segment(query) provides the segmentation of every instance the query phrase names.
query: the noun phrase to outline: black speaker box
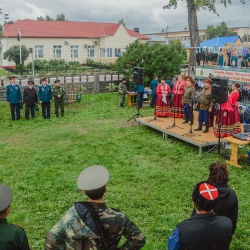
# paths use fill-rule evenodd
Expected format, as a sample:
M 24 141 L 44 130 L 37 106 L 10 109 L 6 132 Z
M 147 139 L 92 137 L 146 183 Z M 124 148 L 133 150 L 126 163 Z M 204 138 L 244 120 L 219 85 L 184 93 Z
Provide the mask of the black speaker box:
M 144 84 L 144 68 L 142 67 L 134 67 L 133 70 L 133 82 L 136 84 L 140 85 Z
M 214 104 L 215 103 L 223 103 L 227 102 L 228 98 L 228 79 L 226 78 L 212 78 L 212 83 L 211 87 L 212 91 L 211 94 L 211 98 Z

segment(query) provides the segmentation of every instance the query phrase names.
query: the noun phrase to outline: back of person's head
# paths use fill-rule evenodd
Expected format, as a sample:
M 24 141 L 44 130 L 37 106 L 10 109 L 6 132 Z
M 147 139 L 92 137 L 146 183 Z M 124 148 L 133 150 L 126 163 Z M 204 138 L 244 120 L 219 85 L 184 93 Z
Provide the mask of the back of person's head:
M 90 199 L 95 200 L 102 198 L 106 190 L 105 186 L 109 179 L 109 173 L 107 169 L 105 167 L 96 165 L 97 166 L 92 166 L 87 168 L 82 171 L 78 177 L 77 181 L 77 185 L 79 189 L 85 191 L 85 193 Z
M 229 180 L 227 167 L 226 164 L 218 162 L 214 162 L 210 164 L 209 169 L 209 174 L 208 181 L 212 182 L 216 184 L 227 184 Z
M 199 182 L 195 187 L 192 194 L 192 199 L 195 205 L 196 209 L 204 211 L 209 212 L 214 208 L 218 200 L 219 194 L 217 187 L 212 183 L 208 181 L 202 181 L 204 182 Z
M 105 186 L 102 187 L 95 190 L 85 191 L 85 193 L 89 198 L 93 200 L 97 200 L 102 198 L 105 192 L 106 188 Z
M 10 187 L 8 185 L 4 184 L 0 184 L 0 216 L 4 216 L 6 213 L 6 209 L 10 207 L 10 205 L 12 198 L 12 191 Z

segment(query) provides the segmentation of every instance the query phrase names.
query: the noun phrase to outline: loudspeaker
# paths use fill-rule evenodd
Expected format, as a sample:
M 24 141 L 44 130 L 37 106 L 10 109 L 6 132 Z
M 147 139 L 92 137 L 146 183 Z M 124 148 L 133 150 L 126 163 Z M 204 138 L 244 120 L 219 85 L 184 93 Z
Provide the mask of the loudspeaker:
M 214 104 L 215 103 L 223 103 L 227 102 L 228 98 L 228 79 L 226 78 L 212 78 L 212 83 L 211 87 L 212 89 L 211 98 Z
M 138 85 L 140 85 L 144 84 L 144 68 L 142 67 L 134 67 L 133 70 L 133 74 L 132 72 L 133 78 L 133 82 Z

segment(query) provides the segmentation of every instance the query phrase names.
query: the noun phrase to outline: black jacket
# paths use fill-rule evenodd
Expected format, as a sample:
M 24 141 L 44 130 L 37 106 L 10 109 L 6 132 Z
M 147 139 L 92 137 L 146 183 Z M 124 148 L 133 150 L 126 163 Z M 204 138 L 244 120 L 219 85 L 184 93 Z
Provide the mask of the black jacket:
M 223 185 L 217 185 L 219 192 L 219 199 L 213 211 L 219 215 L 225 216 L 231 219 L 232 220 L 233 228 L 233 235 L 234 233 L 236 228 L 238 216 L 238 200 L 234 190 L 230 188 L 225 184 Z
M 225 216 L 231 219 L 233 227 L 233 235 L 234 233 L 237 225 L 238 213 L 238 200 L 234 190 L 228 187 L 227 184 L 220 184 L 222 185 L 217 185 L 219 192 L 219 199 L 213 211 L 217 214 L 221 216 Z M 195 210 L 194 208 L 192 215 L 196 214 L 195 213 Z
M 24 89 L 23 96 L 23 102 L 28 105 L 35 105 L 33 104 L 38 103 L 37 92 L 35 88 L 34 87 L 31 89 L 28 87 Z
M 213 212 L 206 214 L 195 214 L 190 218 L 181 222 L 177 226 L 179 232 L 180 246 L 179 250 L 228 250 L 231 242 L 232 236 L 232 223 L 230 219 L 226 217 L 217 215 Z

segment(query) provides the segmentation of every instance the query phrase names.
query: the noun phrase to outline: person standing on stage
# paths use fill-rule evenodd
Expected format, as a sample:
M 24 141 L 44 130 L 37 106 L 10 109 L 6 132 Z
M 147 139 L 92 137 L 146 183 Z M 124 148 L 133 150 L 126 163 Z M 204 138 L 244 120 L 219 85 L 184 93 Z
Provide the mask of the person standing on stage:
M 183 96 L 182 101 L 184 108 L 185 122 L 184 120 L 183 124 L 188 123 L 188 121 L 189 119 L 192 126 L 193 124 L 193 114 L 192 110 L 193 100 L 195 96 L 195 88 L 193 84 L 194 84 L 194 80 L 189 76 L 187 76 L 186 79 L 186 85 L 184 88 L 184 92 Z
M 171 109 L 172 105 L 172 93 L 174 84 L 173 83 L 170 76 L 168 76 L 166 82 L 170 87 L 169 101 L 170 107 Z
M 234 123 L 233 114 L 232 101 L 232 97 L 229 93 L 227 102 L 219 104 L 220 105 L 221 105 L 220 109 L 218 106 L 217 111 L 217 113 L 213 131 L 215 136 L 218 137 L 220 136 L 221 138 L 231 136 L 234 132 Z M 221 127 L 219 129 L 219 123 Z
M 173 106 L 171 113 L 171 117 L 174 117 L 174 113 L 176 118 L 184 118 L 184 111 L 182 102 L 182 98 L 184 90 L 184 88 L 186 85 L 186 79 L 184 75 L 181 75 L 178 79 L 174 84 L 173 90 L 172 93 L 172 108 Z
M 23 102 L 25 105 L 25 119 L 29 119 L 29 110 L 31 113 L 31 118 L 34 118 L 35 116 L 35 105 L 39 104 L 38 103 L 37 91 L 36 90 L 33 86 L 34 86 L 34 81 L 32 80 L 28 80 L 28 87 L 24 89 L 23 96 Z
M 50 107 L 52 100 L 52 93 L 51 86 L 47 84 L 47 78 L 42 78 L 42 83 L 38 88 L 38 97 L 39 101 L 42 106 L 42 114 L 44 119 L 50 119 Z
M 233 116 L 234 129 L 233 133 L 236 134 L 241 132 L 240 118 L 239 111 L 239 106 L 238 102 L 239 96 L 239 92 L 238 90 L 240 87 L 239 83 L 235 82 L 234 84 L 233 82 L 231 95 L 232 97 L 232 102 Z
M 196 105 L 196 108 L 200 107 L 199 108 L 198 120 L 199 124 L 198 128 L 194 129 L 194 131 L 202 131 L 202 127 L 203 121 L 205 124 L 206 129 L 202 132 L 205 133 L 209 132 L 209 112 L 212 112 L 213 104 L 211 98 L 211 86 L 210 88 L 211 83 L 211 79 L 207 78 L 204 83 L 204 87 L 201 92 L 200 95 L 199 99 Z
M 66 96 L 66 93 L 64 88 L 60 86 L 60 80 L 56 80 L 55 82 L 54 80 L 55 86 L 53 86 L 52 91 L 54 99 L 55 105 L 55 113 L 56 117 L 59 117 L 59 112 L 58 110 L 60 106 L 61 114 L 62 118 L 64 115 L 64 104 Z
M 11 114 L 12 120 L 19 120 L 20 118 L 20 103 L 22 100 L 22 96 L 19 84 L 15 84 L 15 76 L 12 76 L 8 79 L 10 79 L 10 83 L 7 85 L 6 90 L 6 99 L 9 104 L 10 104 Z M 16 112 L 16 116 L 15 118 L 15 114 Z
M 155 75 L 154 77 L 154 81 L 153 79 L 150 84 L 150 88 L 152 91 L 152 101 L 150 105 L 153 109 L 155 107 L 156 97 L 157 97 L 156 90 L 158 83 L 158 75 Z
M 122 108 L 124 107 L 125 95 L 127 93 L 128 93 L 126 85 L 126 78 L 123 78 L 122 81 L 118 86 L 118 91 L 120 99 L 120 107 Z
M 156 102 L 156 106 L 155 115 L 158 116 L 165 117 L 170 116 L 170 112 L 169 101 L 170 88 L 168 84 L 166 82 L 164 78 L 162 78 L 160 84 L 159 83 L 156 89 L 157 97 Z

